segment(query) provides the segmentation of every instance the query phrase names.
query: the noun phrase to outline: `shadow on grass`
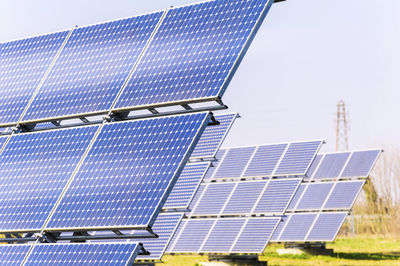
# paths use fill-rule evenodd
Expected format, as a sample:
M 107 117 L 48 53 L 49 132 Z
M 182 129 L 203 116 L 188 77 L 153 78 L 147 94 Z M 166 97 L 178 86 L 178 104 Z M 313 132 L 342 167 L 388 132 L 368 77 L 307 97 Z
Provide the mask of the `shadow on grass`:
M 400 252 L 395 252 L 375 253 L 360 253 L 356 252 L 352 253 L 348 253 L 339 252 L 328 256 L 331 256 L 329 257 L 338 258 L 352 260 L 399 260 L 400 262 Z

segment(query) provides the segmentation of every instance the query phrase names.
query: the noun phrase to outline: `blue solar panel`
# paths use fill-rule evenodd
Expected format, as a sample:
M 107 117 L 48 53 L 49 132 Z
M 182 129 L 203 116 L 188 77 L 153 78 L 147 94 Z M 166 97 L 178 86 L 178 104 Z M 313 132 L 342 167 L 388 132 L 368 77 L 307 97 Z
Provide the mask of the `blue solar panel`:
M 24 259 L 28 253 L 31 247 L 31 245 L 13 244 L 3 244 L 1 245 L 0 246 L 0 264 L 3 265 L 22 265 L 22 263 Z
M 349 182 L 338 182 L 334 188 L 329 198 L 324 207 L 324 209 L 351 209 L 352 206 L 357 196 L 364 185 L 365 181 L 351 181 Z
M 137 243 L 60 243 L 54 244 L 39 244 L 35 245 L 24 265 L 93 265 L 131 265 L 140 251 L 141 245 Z
M 323 156 L 321 155 L 316 155 L 315 158 L 311 164 L 306 174 L 305 178 L 312 178 L 314 173 L 315 173 L 315 171 L 319 166 L 319 164 Z
M 214 179 L 227 178 L 234 178 L 241 177 L 243 172 L 255 149 L 255 147 L 246 147 L 242 148 L 233 148 L 228 150 L 225 156 L 221 162 L 216 172 L 213 177 Z
M 333 183 L 323 182 L 325 183 L 321 183 L 309 184 L 298 205 L 296 209 L 297 210 L 316 210 L 321 209 L 330 192 L 332 187 L 333 187 Z
M 280 218 L 249 218 L 239 237 L 234 245 L 231 250 L 231 253 L 256 253 L 258 254 L 263 252 L 269 241 L 272 234 L 275 229 Z
M 0 231 L 9 231 L 11 230 L 22 231 L 30 230 L 39 231 L 59 198 L 64 188 L 89 145 L 99 127 L 97 126 L 91 126 L 77 128 L 13 135 L 0 156 Z
M 192 154 L 191 159 L 200 158 L 210 158 L 215 157 L 216 154 L 232 125 L 239 114 L 236 113 L 232 114 L 217 115 L 213 117 L 221 124 L 215 126 L 211 126 L 207 127 Z
M 210 165 L 209 161 L 204 163 L 187 164 L 180 175 L 169 196 L 166 202 L 163 207 L 165 209 L 184 209 L 188 208 L 190 203 L 200 184 Z
M 335 178 L 339 177 L 342 170 L 350 154 L 349 152 L 345 152 L 347 153 L 342 153 L 326 154 L 323 159 L 317 171 L 314 176 L 314 179 L 321 178 Z
M 306 213 L 302 214 L 295 214 L 291 215 L 289 220 L 286 222 L 286 226 L 280 236 L 279 240 L 282 241 L 303 241 L 306 236 L 309 229 L 313 223 L 317 215 L 318 214 L 312 213 Z
M 293 197 L 287 209 L 287 211 L 294 211 L 297 204 L 300 198 L 302 197 L 303 193 L 303 192 L 307 186 L 306 184 L 301 184 L 298 188 Z
M 161 17 L 163 12 L 130 18 L 74 29 L 72 34 L 46 80 L 36 96 L 23 120 L 35 120 L 96 112 L 109 110 L 132 69 L 138 59 Z
M 301 182 L 301 179 L 284 179 L 280 180 L 271 180 L 263 194 L 260 199 L 254 211 L 256 213 L 263 213 L 261 214 L 270 213 L 281 213 L 283 214 L 289 204 L 291 199 L 296 191 Z
M 212 162 L 212 167 L 210 167 L 206 174 L 204 178 L 204 180 L 208 180 L 212 178 L 214 174 L 214 173 L 226 152 L 226 150 L 219 149 L 215 157 L 216 159 L 217 160 Z
M 177 228 L 173 234 L 173 235 L 170 241 L 166 250 L 166 252 L 170 253 L 173 252 L 173 248 L 175 244 L 175 243 L 180 235 L 181 232 L 183 228 L 185 228 L 187 220 L 182 219 Z
M 232 192 L 235 187 L 236 183 L 210 183 L 204 192 L 197 205 L 192 211 L 192 215 L 218 214 L 220 213 L 228 198 Z
M 371 170 L 378 157 L 381 152 L 381 150 L 372 150 L 368 151 L 364 151 L 354 152 L 351 157 L 344 170 L 341 176 L 342 177 L 368 177 Z
M 176 8 L 169 10 L 128 84 L 115 106 L 117 109 L 198 99 L 221 97 L 262 21 L 272 4 L 272 0 L 234 0 L 230 1 L 222 0 L 217 0 Z
M 210 117 L 209 113 L 198 113 L 194 114 L 130 121 L 126 122 L 106 124 L 103 127 L 86 158 L 57 207 L 46 228 L 50 230 L 85 228 L 96 230 L 111 228 L 140 228 L 151 226 L 159 211 L 171 190 L 205 127 L 209 121 Z
M 202 196 L 204 189 L 205 191 L 206 185 L 200 185 L 193 198 L 189 205 L 189 210 L 193 210 L 197 204 L 199 200 Z
M 68 35 L 67 31 L 14 41 L 0 44 L 0 124 L 14 123 L 18 122 L 34 93 L 40 84 L 60 48 Z
M 274 145 L 259 146 L 250 163 L 244 175 L 245 177 L 266 176 L 270 176 L 273 172 L 288 144 L 278 144 Z
M 172 252 L 177 253 L 188 253 L 198 252 L 201 246 L 212 227 L 215 222 L 215 219 L 192 219 L 186 221 L 185 227 L 181 229 L 180 235 L 172 247 Z
M 246 220 L 245 218 L 241 218 L 237 219 L 218 219 L 215 224 L 213 228 L 207 238 L 203 246 L 200 250 L 200 252 L 211 253 L 225 253 L 229 252 L 233 243 L 237 237 L 242 227 Z
M 291 143 L 288 148 L 277 169 L 274 174 L 277 175 L 305 175 L 311 163 L 315 157 L 319 149 L 322 144 L 322 141 L 313 141 L 311 142 L 303 142 Z
M 280 217 L 280 221 L 279 221 L 278 225 L 273 233 L 271 239 L 269 239 L 273 242 L 279 242 L 279 238 L 281 233 L 284 229 L 288 220 L 289 220 L 290 216 L 290 215 L 288 216 L 284 216 Z
M 238 184 L 231 197 L 227 203 L 222 213 L 223 215 L 230 214 L 247 214 L 251 212 L 260 194 L 266 185 L 267 181 L 257 181 L 255 182 L 242 182 Z
M 321 213 L 317 219 L 310 232 L 306 240 L 309 241 L 333 241 L 338 233 L 340 228 L 342 225 L 348 213 L 342 212 L 338 212 L 336 213 Z
M 183 214 L 179 213 L 173 213 L 171 214 L 160 214 L 157 218 L 152 228 L 153 230 L 159 237 L 154 239 L 151 238 L 147 239 L 139 239 L 140 241 L 148 252 L 150 252 L 150 255 L 139 255 L 136 260 L 160 260 L 162 257 L 169 243 L 183 216 Z M 138 239 L 134 239 L 133 241 L 137 241 Z

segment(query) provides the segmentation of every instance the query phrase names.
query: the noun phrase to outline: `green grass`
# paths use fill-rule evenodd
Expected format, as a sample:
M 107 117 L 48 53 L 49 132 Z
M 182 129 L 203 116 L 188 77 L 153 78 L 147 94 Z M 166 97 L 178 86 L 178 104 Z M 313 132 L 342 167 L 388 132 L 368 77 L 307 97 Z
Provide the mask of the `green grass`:
M 334 255 L 322 255 L 314 256 L 306 254 L 298 255 L 278 255 L 276 251 L 284 245 L 274 244 L 269 245 L 262 256 L 260 256 L 260 260 L 267 260 L 269 265 L 400 265 L 400 239 L 372 236 L 358 236 L 356 237 L 341 237 L 336 240 L 335 243 L 327 244 L 327 248 L 334 249 Z M 207 262 L 207 256 L 199 256 L 182 255 L 178 256 L 164 256 L 163 260 L 165 264 L 159 265 L 195 265 L 200 262 Z

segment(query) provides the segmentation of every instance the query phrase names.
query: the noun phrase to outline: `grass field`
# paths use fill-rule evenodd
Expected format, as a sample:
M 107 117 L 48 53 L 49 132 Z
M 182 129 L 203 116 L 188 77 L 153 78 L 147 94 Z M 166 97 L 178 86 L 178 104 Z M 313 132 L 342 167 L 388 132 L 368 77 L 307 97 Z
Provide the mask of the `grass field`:
M 313 256 L 304 254 L 302 255 L 283 255 L 281 256 L 276 253 L 276 249 L 283 248 L 283 245 L 273 244 L 268 246 L 264 254 L 260 258 L 260 260 L 267 260 L 269 265 L 400 265 L 400 239 L 389 238 L 385 237 L 365 236 L 358 236 L 356 237 L 339 237 L 333 244 L 327 244 L 327 248 L 333 248 L 335 253 L 331 256 Z M 164 256 L 163 260 L 165 264 L 158 265 L 196 265 L 196 263 L 207 261 L 207 256 L 184 256 Z

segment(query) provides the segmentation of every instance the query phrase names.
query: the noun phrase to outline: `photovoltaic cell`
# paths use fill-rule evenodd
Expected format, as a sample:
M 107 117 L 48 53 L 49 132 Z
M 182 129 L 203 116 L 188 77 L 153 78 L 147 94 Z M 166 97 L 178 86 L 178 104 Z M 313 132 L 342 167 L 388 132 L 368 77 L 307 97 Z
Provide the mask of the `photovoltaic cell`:
M 232 114 L 217 115 L 213 117 L 221 124 L 207 127 L 192 154 L 191 159 L 196 158 L 211 158 L 215 156 L 225 137 L 238 115 L 239 114 L 236 113 Z
M 275 173 L 275 175 L 295 175 L 293 174 L 301 175 L 305 175 L 310 165 L 319 149 L 322 144 L 322 141 L 313 141 L 311 142 L 299 142 L 290 144 Z
M 129 75 L 164 12 L 150 14 L 74 29 L 71 35 L 47 78 L 32 103 L 23 120 L 36 120 L 82 114 L 93 112 L 108 111 Z
M 169 196 L 166 202 L 163 207 L 165 209 L 183 209 L 188 208 L 189 205 L 200 184 L 210 165 L 209 161 L 204 163 L 187 164 L 180 175 Z
M 261 214 L 270 213 L 284 213 L 284 212 L 289 204 L 291 199 L 296 191 L 301 182 L 301 179 L 284 179 L 282 180 L 271 180 L 268 185 L 266 189 L 260 199 L 254 211 L 256 213 L 263 213 Z
M 342 170 L 350 154 L 349 152 L 345 152 L 347 153 L 342 153 L 326 154 L 317 171 L 315 175 L 314 174 L 314 179 L 321 178 L 335 178 L 339 177 Z
M 236 242 L 232 248 L 231 253 L 262 253 L 267 245 L 273 232 L 277 224 L 281 218 L 249 218 L 239 237 Z
M 137 243 L 117 243 L 74 243 L 38 244 L 34 246 L 25 264 L 23 265 L 101 265 L 131 265 L 134 261 L 141 248 L 141 245 Z
M 280 217 L 280 221 L 279 221 L 278 225 L 272 235 L 271 240 L 271 241 L 275 242 L 279 242 L 279 237 L 283 229 L 285 228 L 286 224 L 290 217 L 290 215 L 286 216 L 284 216 Z
M 364 185 L 365 181 L 352 181 L 348 182 L 338 182 L 334 188 L 329 198 L 324 207 L 324 209 L 350 209 L 358 194 Z
M 189 205 L 189 210 L 193 210 L 197 204 L 202 195 L 204 190 L 206 187 L 206 185 L 200 185 L 196 193 L 195 193 L 193 198 Z
M 160 260 L 162 257 L 171 239 L 183 216 L 183 214 L 179 213 L 173 213 L 171 214 L 160 214 L 157 218 L 152 228 L 153 230 L 159 237 L 154 239 L 152 238 L 134 239 L 130 241 L 140 241 L 143 245 L 146 251 L 150 252 L 150 255 L 139 255 L 136 260 Z
M 317 219 L 306 240 L 309 241 L 333 241 L 335 238 L 347 215 L 347 213 L 343 212 L 337 212 L 333 213 L 321 213 Z
M 246 220 L 247 219 L 218 219 L 215 224 L 203 246 L 199 252 L 212 253 L 225 253 L 229 252 L 234 241 L 237 237 L 242 227 Z
M 341 176 L 342 177 L 368 177 L 373 166 L 378 157 L 381 152 L 381 150 L 372 150 L 368 151 L 364 151 L 354 152 L 351 157 L 344 170 Z
M 289 144 L 277 144 L 275 145 L 269 145 L 259 146 L 246 171 L 244 175 L 246 177 L 266 176 L 270 176 L 273 172 L 281 157 L 284 152 L 286 147 Z
M 318 214 L 312 213 L 307 213 L 303 214 L 294 214 L 290 216 L 290 219 L 286 222 L 286 226 L 279 239 L 281 241 L 303 241 L 308 231 L 315 219 L 317 215 Z
M 194 209 L 191 214 L 193 215 L 218 214 L 220 213 L 223 207 L 229 196 L 235 187 L 236 183 L 214 183 L 216 184 L 210 183 L 203 193 L 203 195 L 197 205 Z
M 40 84 L 60 48 L 68 35 L 68 31 L 39 36 L 0 44 L 0 124 L 6 124 L 18 122 L 34 93 Z
M 296 209 L 297 210 L 317 210 L 321 209 L 330 192 L 332 187 L 333 187 L 333 183 L 324 182 L 324 183 L 309 184 L 298 205 Z
M 319 154 L 317 155 L 316 155 L 309 168 L 306 174 L 305 178 L 311 178 L 313 175 L 315 171 L 319 165 L 320 162 L 323 156 Z
M 305 184 L 301 184 L 298 188 L 293 197 L 287 209 L 289 211 L 294 211 L 297 204 L 297 203 L 300 199 L 302 197 L 304 189 L 308 186 Z
M 258 181 L 256 182 L 242 182 L 238 184 L 236 188 L 231 197 L 227 203 L 222 213 L 223 214 L 246 214 L 251 212 L 260 194 L 268 181 Z
M 171 253 L 173 250 L 174 245 L 183 228 L 185 228 L 187 220 L 188 219 L 182 219 L 177 228 L 173 234 L 173 235 L 170 241 L 166 250 L 166 252 Z
M 215 220 L 211 219 L 194 219 L 188 220 L 186 222 L 185 228 L 183 228 L 178 239 L 177 239 L 172 248 L 172 252 L 177 253 L 197 252 L 200 248 L 203 242 L 211 229 L 212 225 L 214 224 Z
M 3 151 L 0 155 L 0 231 L 24 231 L 28 230 L 39 231 L 59 198 L 64 188 L 85 152 L 99 127 L 97 126 L 90 126 L 77 128 L 13 135 Z
M 0 261 L 1 265 L 21 265 L 23 261 L 31 247 L 31 245 L 19 244 L 3 244 L 1 245 L 0 246 Z
M 216 157 L 216 160 L 212 162 L 212 167 L 210 167 L 206 174 L 204 178 L 204 180 L 208 180 L 212 178 L 214 174 L 214 173 L 222 159 L 227 150 L 220 149 L 216 154 L 215 159 Z
M 219 167 L 214 175 L 213 179 L 226 178 L 233 178 L 240 177 L 242 174 L 256 147 L 245 147 L 243 148 L 237 148 L 229 149 L 223 159 L 220 163 Z
M 47 226 L 47 230 L 56 230 L 84 228 L 99 230 L 107 228 L 142 228 L 151 226 L 159 210 L 166 199 L 210 118 L 209 113 L 199 113 L 195 114 L 132 121 L 117 123 L 105 124 L 77 173 L 57 207 Z
M 245 52 L 273 1 L 269 0 L 235 0 L 229 1 L 217 0 L 176 8 L 170 9 L 167 14 L 122 94 L 115 107 L 117 109 L 191 100 L 196 99 L 221 97 L 240 62 Z

